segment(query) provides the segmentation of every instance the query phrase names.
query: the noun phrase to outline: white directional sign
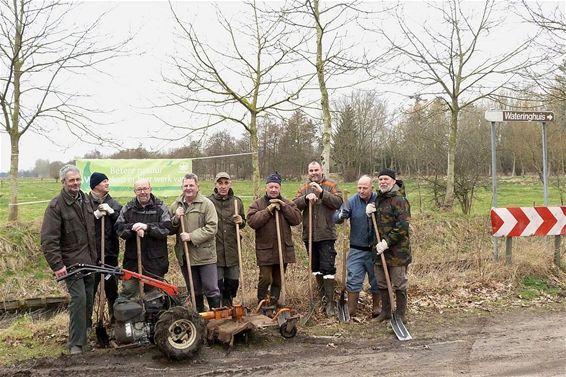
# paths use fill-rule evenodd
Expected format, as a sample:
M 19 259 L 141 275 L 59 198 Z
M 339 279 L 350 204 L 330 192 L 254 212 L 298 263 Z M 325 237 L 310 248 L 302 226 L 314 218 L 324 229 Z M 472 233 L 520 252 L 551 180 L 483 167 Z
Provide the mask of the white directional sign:
M 491 110 L 485 112 L 485 120 L 492 122 L 550 122 L 554 120 L 554 113 L 549 111 L 511 111 Z

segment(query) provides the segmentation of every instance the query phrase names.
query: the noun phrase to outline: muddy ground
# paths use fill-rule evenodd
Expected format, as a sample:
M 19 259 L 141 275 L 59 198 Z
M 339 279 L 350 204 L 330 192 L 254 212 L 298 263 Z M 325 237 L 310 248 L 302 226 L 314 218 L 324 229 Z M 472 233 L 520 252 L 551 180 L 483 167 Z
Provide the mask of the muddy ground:
M 275 329 L 255 332 L 247 342 L 237 344 L 228 351 L 218 345 L 204 347 L 195 359 L 182 362 L 171 362 L 164 358 L 154 346 L 147 346 L 130 349 L 97 349 L 79 356 L 62 355 L 56 359 L 31 360 L 10 368 L 0 367 L 0 376 L 134 376 L 138 377 L 163 376 L 308 376 L 546 376 L 566 376 L 566 303 L 561 303 L 539 308 L 514 308 L 499 312 L 454 312 L 413 314 L 409 319 L 408 328 L 415 339 L 400 343 L 386 325 L 365 320 L 354 324 L 339 324 L 332 320 L 320 320 L 316 326 L 302 327 L 295 338 L 286 341 L 278 335 Z

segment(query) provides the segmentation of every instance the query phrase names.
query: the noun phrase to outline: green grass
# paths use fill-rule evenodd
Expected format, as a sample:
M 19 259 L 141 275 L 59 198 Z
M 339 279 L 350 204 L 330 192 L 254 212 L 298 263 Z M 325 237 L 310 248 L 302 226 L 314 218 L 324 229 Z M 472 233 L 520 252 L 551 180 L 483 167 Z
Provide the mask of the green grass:
M 556 296 L 561 290 L 561 289 L 552 285 L 544 278 L 539 277 L 530 275 L 526 275 L 522 280 L 519 295 L 522 299 L 528 300 L 532 300 L 537 297 L 541 294 L 545 294 L 551 296 Z

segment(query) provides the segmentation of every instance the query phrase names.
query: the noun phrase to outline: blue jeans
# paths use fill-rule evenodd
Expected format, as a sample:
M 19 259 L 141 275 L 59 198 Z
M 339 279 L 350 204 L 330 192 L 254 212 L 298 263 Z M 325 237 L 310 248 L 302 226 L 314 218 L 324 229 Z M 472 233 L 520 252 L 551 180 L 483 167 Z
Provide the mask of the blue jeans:
M 350 248 L 347 260 L 347 282 L 346 287 L 348 292 L 353 292 L 358 293 L 362 290 L 365 277 L 367 274 L 370 285 L 370 293 L 378 293 L 378 286 L 374 268 L 374 252 L 355 249 Z

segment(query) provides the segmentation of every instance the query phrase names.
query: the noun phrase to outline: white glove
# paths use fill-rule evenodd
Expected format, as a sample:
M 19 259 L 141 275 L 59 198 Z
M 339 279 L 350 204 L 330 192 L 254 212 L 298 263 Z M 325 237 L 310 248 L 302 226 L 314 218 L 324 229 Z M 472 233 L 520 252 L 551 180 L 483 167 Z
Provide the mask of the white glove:
M 106 203 L 103 203 L 98 206 L 98 210 L 102 211 L 106 211 L 109 214 L 114 214 L 115 211 Z
M 376 210 L 375 203 L 368 203 L 366 207 L 366 213 L 368 217 L 371 217 L 371 214 L 375 212 L 376 212 Z
M 97 209 L 97 210 L 94 211 L 94 215 L 96 219 L 100 219 L 102 217 L 107 215 L 107 213 L 106 211 Z
M 141 223 L 136 223 L 132 225 L 132 230 L 137 232 L 137 231 L 141 229 L 142 230 L 147 230 L 147 224 Z
M 376 248 L 377 254 L 378 255 L 382 254 L 384 251 L 388 249 L 388 245 L 386 241 L 386 240 L 382 239 L 384 240 L 382 240 L 376 244 Z
M 338 216 L 340 220 L 347 219 L 349 216 L 349 211 L 347 209 L 343 208 L 340 211 Z

